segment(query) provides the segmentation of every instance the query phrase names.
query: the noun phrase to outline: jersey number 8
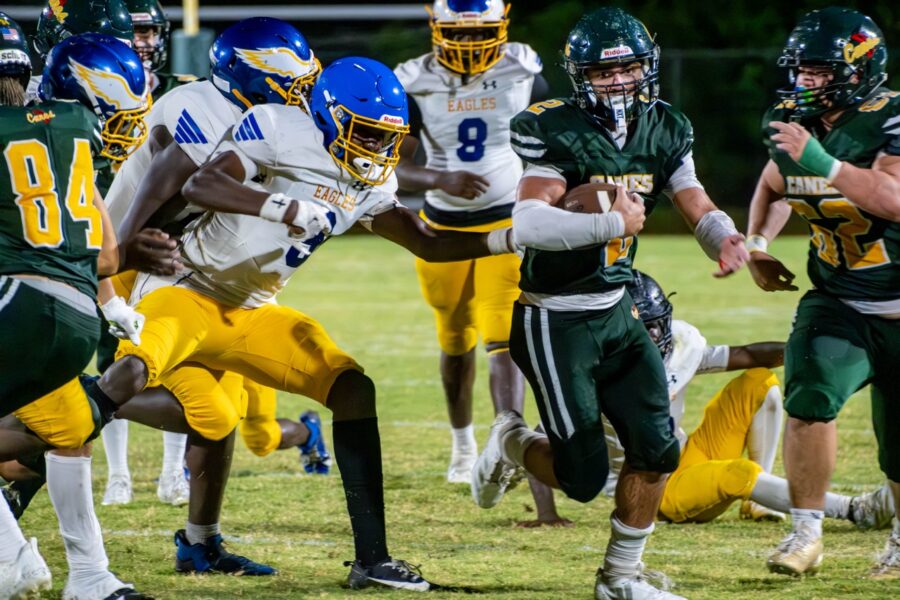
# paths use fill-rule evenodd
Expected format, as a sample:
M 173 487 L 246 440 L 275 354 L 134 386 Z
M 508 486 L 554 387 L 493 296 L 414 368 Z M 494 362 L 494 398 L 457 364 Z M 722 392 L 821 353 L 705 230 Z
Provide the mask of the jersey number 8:
M 4 155 L 16 204 L 21 214 L 24 238 L 33 247 L 57 248 L 64 243 L 63 223 L 56 181 L 47 146 L 34 139 L 11 142 L 4 151 Z M 93 203 L 93 165 L 90 141 L 76 138 L 73 142 L 73 153 L 65 202 L 65 206 L 72 220 L 78 222 L 87 222 L 85 245 L 90 249 L 101 249 L 103 237 L 101 215 Z
M 460 122 L 458 129 L 458 140 L 461 145 L 456 152 L 459 159 L 464 162 L 474 162 L 478 161 L 483 157 L 485 150 L 485 142 L 487 138 L 487 125 L 484 120 L 477 118 L 467 118 Z

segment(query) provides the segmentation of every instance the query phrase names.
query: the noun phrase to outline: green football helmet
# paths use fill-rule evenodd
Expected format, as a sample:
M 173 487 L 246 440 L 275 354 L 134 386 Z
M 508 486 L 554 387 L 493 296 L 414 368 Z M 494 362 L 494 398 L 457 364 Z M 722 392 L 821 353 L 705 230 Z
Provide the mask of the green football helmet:
M 19 80 L 23 88 L 27 88 L 31 74 L 32 67 L 28 52 L 25 34 L 19 25 L 4 13 L 0 11 L 0 77 L 14 77 Z
M 583 16 L 570 32 L 564 51 L 564 66 L 573 86 L 575 101 L 596 120 L 607 121 L 622 117 L 613 113 L 623 109 L 614 107 L 624 105 L 625 119 L 630 121 L 647 111 L 658 99 L 659 47 L 643 23 L 620 8 L 604 7 Z M 642 67 L 643 77 L 634 83 L 608 85 L 600 89 L 593 86 L 585 74 L 588 69 L 600 66 L 619 66 L 631 64 L 638 61 Z
M 777 91 L 785 108 L 791 108 L 804 117 L 820 114 L 827 111 L 860 103 L 873 93 L 886 79 L 887 49 L 882 31 L 872 19 L 852 9 L 830 7 L 805 14 L 792 32 L 777 63 L 779 67 L 788 69 L 789 86 Z M 798 69 L 802 66 L 831 68 L 832 80 L 824 86 L 807 89 L 796 85 Z
M 142 28 L 154 28 L 158 38 L 153 46 L 139 44 L 136 39 L 134 49 L 151 71 L 158 71 L 167 61 L 167 51 L 171 26 L 158 0 L 124 0 L 131 17 L 133 26 L 136 30 Z
M 40 15 L 34 41 L 34 47 L 43 59 L 58 42 L 71 36 L 89 32 L 106 34 L 118 38 L 131 47 L 133 43 L 133 30 L 131 18 L 123 0 L 50 0 Z

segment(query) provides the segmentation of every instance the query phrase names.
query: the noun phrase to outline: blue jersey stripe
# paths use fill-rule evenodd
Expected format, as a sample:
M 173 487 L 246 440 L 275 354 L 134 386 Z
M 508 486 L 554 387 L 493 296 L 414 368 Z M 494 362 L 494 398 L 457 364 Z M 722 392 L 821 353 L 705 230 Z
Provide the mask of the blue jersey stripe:
M 182 111 L 181 119 L 184 119 L 187 125 L 190 129 L 195 135 L 198 140 L 198 143 L 207 143 L 207 140 L 204 135 L 201 129 L 193 119 L 190 115 L 186 109 Z
M 176 127 L 176 135 L 181 137 L 182 139 L 181 143 L 199 143 L 199 141 L 193 134 L 185 125 L 180 119 Z
M 261 140 L 265 139 L 253 114 L 249 114 L 246 120 L 250 125 L 255 133 L 256 139 Z

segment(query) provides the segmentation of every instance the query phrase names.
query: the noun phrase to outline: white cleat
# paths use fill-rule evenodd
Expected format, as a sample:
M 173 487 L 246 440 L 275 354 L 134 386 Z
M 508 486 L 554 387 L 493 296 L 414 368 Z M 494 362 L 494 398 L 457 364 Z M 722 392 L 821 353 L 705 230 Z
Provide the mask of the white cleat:
M 628 579 L 619 579 L 612 581 L 606 577 L 601 567 L 597 572 L 595 595 L 595 600 L 686 600 L 686 598 L 669 592 L 667 588 L 673 585 L 669 578 L 658 572 L 645 572 L 641 569 L 637 575 Z M 658 581 L 661 587 L 655 587 L 648 581 L 652 579 Z
M 127 474 L 123 475 L 114 475 L 108 481 L 101 505 L 120 505 L 132 502 L 133 496 L 132 485 L 130 475 Z
M 765 521 L 782 522 L 786 520 L 786 514 L 782 512 L 771 509 L 763 505 L 751 500 L 745 500 L 741 503 L 739 515 L 741 519 L 748 520 L 752 520 L 758 522 Z
M 504 436 L 513 429 L 528 426 L 516 412 L 506 410 L 499 413 L 492 425 L 489 437 L 483 451 L 479 456 L 472 470 L 471 491 L 473 499 L 477 505 L 483 508 L 491 508 L 498 504 L 507 490 L 516 486 L 525 476 L 524 470 L 504 457 L 502 444 Z
M 777 548 L 769 557 L 767 561 L 767 566 L 770 572 L 798 577 L 802 575 L 814 575 L 819 570 L 824 558 L 824 549 L 821 535 L 817 535 L 811 528 L 800 525 L 780 542 Z
M 881 529 L 890 526 L 894 513 L 893 495 L 889 486 L 885 484 L 875 491 L 852 497 L 850 501 L 850 519 L 860 530 Z
M 0 563 L 0 600 L 25 600 L 39 597 L 41 591 L 48 590 L 52 587 L 51 573 L 44 560 L 38 551 L 36 538 L 31 538 L 22 546 L 14 562 Z
M 175 506 L 182 506 L 188 504 L 190 493 L 189 483 L 186 478 L 182 469 L 179 470 L 161 474 L 158 482 L 157 495 L 161 502 Z
M 454 452 L 451 457 L 451 461 L 447 471 L 447 482 L 455 484 L 470 484 L 472 479 L 472 471 L 475 463 L 478 457 L 477 448 L 470 452 L 462 452 L 458 454 Z
M 896 580 L 900 579 L 900 536 L 895 528 L 887 542 L 884 551 L 879 557 L 878 562 L 872 570 L 870 574 L 870 578 L 880 580 Z

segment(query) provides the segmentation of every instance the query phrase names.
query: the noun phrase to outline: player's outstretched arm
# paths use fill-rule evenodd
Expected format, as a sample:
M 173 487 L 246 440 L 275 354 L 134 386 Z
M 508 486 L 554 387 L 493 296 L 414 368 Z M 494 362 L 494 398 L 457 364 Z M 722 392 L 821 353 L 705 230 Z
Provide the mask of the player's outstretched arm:
M 100 193 L 95 184 L 94 186 L 93 197 L 93 203 L 95 207 L 99 212 L 101 216 L 102 232 L 102 244 L 98 257 L 97 272 L 98 278 L 103 278 L 113 275 L 118 271 L 119 263 L 119 249 L 114 227 L 110 218 L 108 211 Z
M 858 207 L 876 216 L 895 222 L 900 222 L 900 156 L 885 154 L 876 159 L 871 168 L 860 168 L 846 162 L 838 160 L 827 153 L 819 142 L 800 124 L 774 121 L 767 124 L 778 131 L 771 136 L 777 148 L 785 152 L 799 165 L 811 172 L 824 178 L 835 188 Z
M 750 259 L 743 242 L 744 238 L 737 230 L 731 218 L 725 213 L 717 208 L 702 187 L 689 187 L 674 193 L 673 202 L 687 223 L 692 229 L 701 247 L 709 258 L 718 262 L 719 270 L 712 275 L 716 277 L 725 277 L 739 270 Z
M 485 192 L 489 186 L 489 181 L 481 176 L 464 170 L 454 171 L 444 171 L 416 164 L 415 157 L 419 144 L 418 139 L 412 136 L 406 136 L 403 143 L 400 147 L 400 161 L 395 171 L 400 189 L 405 191 L 416 192 L 439 189 L 452 196 L 473 200 Z
M 799 288 L 792 283 L 795 277 L 783 264 L 767 252 L 768 243 L 780 233 L 790 216 L 791 209 L 783 199 L 785 193 L 783 181 L 776 164 L 770 160 L 763 169 L 751 201 L 749 218 L 747 248 L 750 253 L 749 270 L 757 286 L 766 291 L 795 291 Z
M 511 253 L 515 251 L 510 227 L 483 233 L 472 233 L 453 231 L 435 230 L 429 227 L 415 212 L 400 206 L 374 216 L 371 227 L 372 232 L 405 248 L 418 257 L 428 262 L 448 262 L 478 258 L 491 255 Z
M 775 368 L 784 364 L 784 351 L 785 343 L 771 341 L 754 343 L 740 346 L 730 346 L 728 360 L 726 371 L 742 370 L 761 367 L 766 368 Z

